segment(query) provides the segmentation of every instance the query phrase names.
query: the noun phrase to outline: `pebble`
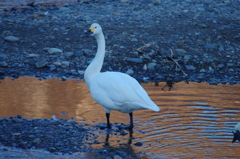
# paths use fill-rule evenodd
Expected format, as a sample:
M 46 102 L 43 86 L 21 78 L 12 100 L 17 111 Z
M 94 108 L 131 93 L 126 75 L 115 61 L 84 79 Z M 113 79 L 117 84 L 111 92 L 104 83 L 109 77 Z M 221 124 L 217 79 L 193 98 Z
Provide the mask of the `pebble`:
M 118 155 L 114 155 L 113 158 L 114 159 L 122 159 L 122 157 Z
M 74 53 L 72 52 L 65 52 L 63 55 L 67 57 L 70 57 L 74 55 Z
M 47 61 L 45 59 L 41 59 L 43 60 L 39 60 L 37 63 L 36 61 L 35 65 L 38 69 L 39 68 L 45 67 L 47 65 Z
M 49 48 L 48 51 L 49 54 L 60 53 L 64 52 L 60 49 L 56 48 Z
M 193 71 L 197 68 L 195 66 L 191 65 L 187 65 L 186 68 L 188 70 Z
M 138 42 L 138 40 L 136 38 L 132 38 L 131 41 L 134 42 Z
M 29 54 L 27 57 L 31 58 L 32 57 L 39 57 L 39 54 Z
M 48 151 L 53 152 L 57 151 L 56 150 L 56 148 L 52 147 L 51 146 L 48 150 Z
M 16 136 L 21 136 L 21 133 L 14 133 L 11 135 Z
M 154 69 L 157 64 L 155 63 L 148 63 L 147 67 L 149 71 L 150 70 L 154 70 Z
M 5 54 L 1 53 L 0 54 L 0 61 L 2 61 L 6 59 L 7 57 Z
M 61 63 L 62 67 L 67 68 L 65 67 L 69 67 L 70 63 L 69 61 L 62 61 Z
M 79 75 L 84 75 L 85 70 L 84 72 L 84 70 L 79 70 L 77 71 Z
M 234 63 L 227 63 L 227 67 L 234 67 Z
M 159 82 L 164 81 L 165 81 L 166 78 L 164 76 L 160 75 L 158 75 L 155 79 L 157 81 L 161 81 Z
M 215 70 L 213 68 L 209 67 L 209 70 L 206 72 L 210 74 L 214 74 L 215 72 Z
M 182 49 L 176 49 L 175 51 L 179 53 L 186 54 L 188 52 L 186 50 Z
M 37 138 L 33 140 L 33 144 L 35 144 L 39 145 L 41 142 L 42 141 L 38 138 Z
M 211 44 L 207 44 L 203 46 L 205 47 L 204 48 L 208 50 L 210 49 L 211 50 L 215 48 L 215 45 Z
M 130 75 L 131 77 L 134 73 L 135 72 L 131 69 L 128 69 L 126 72 L 126 74 Z
M 206 58 L 208 59 L 204 59 L 204 62 L 208 64 L 213 62 L 214 60 L 211 58 Z
M 82 50 L 84 55 L 86 56 L 91 55 L 95 55 L 95 52 L 89 49 L 84 49 Z
M 141 146 L 144 145 L 140 142 L 137 142 L 133 145 L 137 146 Z
M 14 42 L 19 41 L 19 38 L 14 36 L 7 36 L 3 39 L 6 41 L 10 42 Z
M 192 55 L 185 55 L 184 58 L 184 60 L 190 60 L 192 57 Z
M 200 72 L 201 73 L 203 73 L 208 72 L 204 69 L 201 69 Z
M 143 69 L 145 72 L 147 70 L 147 66 L 148 65 L 144 64 Z
M 224 64 L 219 64 L 217 65 L 220 69 L 224 67 Z
M 8 66 L 7 62 L 5 61 L 1 61 L 0 64 L 1 67 L 5 67 Z
M 197 76 L 197 79 L 202 80 L 203 79 L 203 75 L 201 74 Z
M 79 57 L 83 56 L 83 51 L 81 50 L 77 51 L 73 54 L 77 57 Z
M 54 62 L 52 63 L 57 66 L 61 66 L 63 64 L 59 61 Z
M 127 61 L 135 63 L 142 63 L 142 60 L 138 58 L 127 58 Z
M 218 85 L 219 82 L 217 81 L 209 81 L 208 83 L 211 85 Z
M 61 7 L 60 6 L 59 11 L 61 11 L 65 13 L 73 12 L 67 7 Z
M 120 135 L 124 136 L 128 134 L 122 129 L 121 131 L 120 129 Z

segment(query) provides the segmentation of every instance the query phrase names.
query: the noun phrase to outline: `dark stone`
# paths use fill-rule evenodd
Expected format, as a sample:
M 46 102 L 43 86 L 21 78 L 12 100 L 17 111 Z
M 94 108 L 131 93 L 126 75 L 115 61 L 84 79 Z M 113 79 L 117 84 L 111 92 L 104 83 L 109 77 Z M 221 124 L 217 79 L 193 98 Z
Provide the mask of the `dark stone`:
M 144 145 L 140 142 L 137 142 L 133 145 L 137 146 L 141 146 Z

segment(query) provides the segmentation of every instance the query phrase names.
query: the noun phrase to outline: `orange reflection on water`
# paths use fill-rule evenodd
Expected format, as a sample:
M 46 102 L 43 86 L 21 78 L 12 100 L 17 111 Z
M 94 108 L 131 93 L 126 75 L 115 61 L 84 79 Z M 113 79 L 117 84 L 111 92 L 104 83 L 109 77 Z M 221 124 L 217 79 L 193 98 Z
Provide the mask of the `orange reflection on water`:
M 142 84 L 154 102 L 161 108 L 161 112 L 155 112 L 148 110 L 134 111 L 134 125 L 133 143 L 139 141 L 144 144 L 140 147 L 132 146 L 135 151 L 140 151 L 144 152 L 151 157 L 159 157 L 163 156 L 171 158 L 175 157 L 180 158 L 238 158 L 239 154 L 239 142 L 231 144 L 232 136 L 232 130 L 236 123 L 240 122 L 240 85 L 225 85 L 211 86 L 206 83 L 194 83 L 186 84 L 182 82 L 175 84 L 173 90 L 164 92 L 160 89 L 166 84 L 160 82 L 159 87 L 155 87 L 153 83 L 146 84 Z M 19 115 L 29 118 L 50 118 L 54 115 L 65 118 L 74 118 L 78 120 L 85 120 L 84 122 L 92 125 L 105 122 L 105 114 L 103 108 L 97 104 L 93 100 L 84 82 L 75 80 L 61 81 L 58 79 L 39 80 L 33 77 L 22 77 L 15 80 L 8 78 L 1 81 L 0 86 L 0 117 L 7 117 Z M 129 116 L 112 110 L 111 117 L 111 123 L 121 123 L 129 124 Z M 127 143 L 129 135 L 123 136 L 110 135 L 110 145 L 115 146 L 119 145 L 118 139 Z M 100 136 L 99 142 L 104 142 L 105 135 Z M 92 145 L 96 147 L 101 145 Z

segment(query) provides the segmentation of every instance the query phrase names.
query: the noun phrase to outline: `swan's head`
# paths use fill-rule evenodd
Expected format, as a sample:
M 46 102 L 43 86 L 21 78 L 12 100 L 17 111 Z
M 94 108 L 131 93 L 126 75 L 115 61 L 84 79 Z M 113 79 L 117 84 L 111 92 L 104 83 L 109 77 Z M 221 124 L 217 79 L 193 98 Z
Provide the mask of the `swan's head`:
M 87 33 L 90 33 L 94 35 L 98 35 L 102 33 L 102 29 L 100 25 L 96 23 L 93 23 L 90 27 Z
M 235 127 L 233 131 L 233 135 L 234 135 L 232 142 L 233 144 L 237 139 L 240 143 L 240 123 L 238 123 Z

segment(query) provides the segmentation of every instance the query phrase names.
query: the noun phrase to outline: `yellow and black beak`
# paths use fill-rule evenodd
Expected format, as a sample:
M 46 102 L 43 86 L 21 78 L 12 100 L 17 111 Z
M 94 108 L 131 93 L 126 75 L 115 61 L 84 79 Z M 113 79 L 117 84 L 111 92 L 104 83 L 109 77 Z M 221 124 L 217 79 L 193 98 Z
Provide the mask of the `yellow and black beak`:
M 84 33 L 87 34 L 92 34 L 93 33 L 95 28 L 94 27 L 90 27 L 87 32 Z

